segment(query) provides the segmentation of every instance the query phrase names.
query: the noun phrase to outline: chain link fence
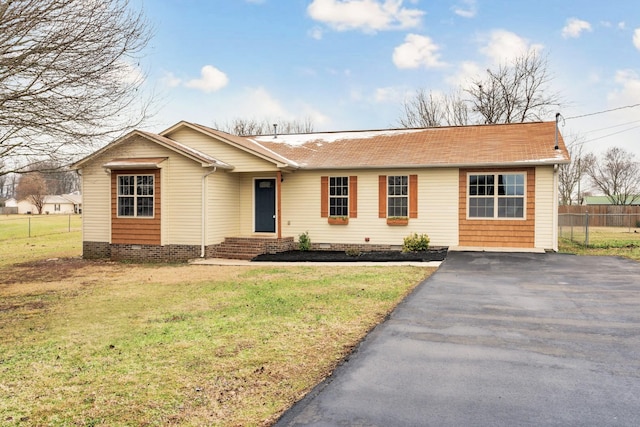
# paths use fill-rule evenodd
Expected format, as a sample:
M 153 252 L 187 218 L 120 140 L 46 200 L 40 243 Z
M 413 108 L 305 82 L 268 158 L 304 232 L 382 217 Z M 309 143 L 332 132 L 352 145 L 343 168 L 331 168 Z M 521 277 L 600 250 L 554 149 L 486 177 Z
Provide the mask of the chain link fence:
M 54 215 L 4 215 L 0 216 L 0 241 L 8 241 L 14 239 L 36 237 L 55 234 L 80 231 L 82 226 L 82 216 L 75 214 L 58 214 Z
M 607 244 L 607 242 L 614 242 L 627 241 L 640 244 L 640 215 L 637 213 L 608 214 L 598 213 L 589 213 L 588 211 L 583 213 L 560 213 L 558 221 L 559 233 L 558 231 L 559 238 L 567 239 L 579 244 L 587 246 L 595 244 Z

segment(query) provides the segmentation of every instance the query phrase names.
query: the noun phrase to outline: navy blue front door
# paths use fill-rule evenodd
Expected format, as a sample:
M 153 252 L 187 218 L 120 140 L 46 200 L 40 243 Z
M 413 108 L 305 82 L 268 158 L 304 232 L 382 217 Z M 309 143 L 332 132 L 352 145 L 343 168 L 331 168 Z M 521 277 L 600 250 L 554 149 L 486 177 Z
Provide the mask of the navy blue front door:
M 276 212 L 276 183 L 275 179 L 255 179 L 255 203 L 255 232 L 276 232 L 276 222 L 275 218 Z

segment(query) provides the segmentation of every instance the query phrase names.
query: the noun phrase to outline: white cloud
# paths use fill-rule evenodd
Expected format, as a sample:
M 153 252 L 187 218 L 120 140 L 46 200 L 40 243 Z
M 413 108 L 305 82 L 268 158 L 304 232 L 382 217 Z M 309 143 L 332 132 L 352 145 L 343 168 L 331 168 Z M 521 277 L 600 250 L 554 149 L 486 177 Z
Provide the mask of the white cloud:
M 321 112 L 310 105 L 303 102 L 295 101 L 289 101 L 293 104 L 287 107 L 267 90 L 263 87 L 248 87 L 243 90 L 242 94 L 238 97 L 236 102 L 231 103 L 237 107 L 232 108 L 234 113 L 237 117 L 255 117 L 261 120 L 265 118 L 269 120 L 301 120 L 306 118 L 310 119 L 314 126 L 324 125 L 330 122 L 329 118 Z
M 201 77 L 197 79 L 192 79 L 184 83 L 186 87 L 197 89 L 207 93 L 216 91 L 224 87 L 228 84 L 229 80 L 225 73 L 224 73 L 212 65 L 204 65 L 201 70 Z
M 538 52 L 544 48 L 541 44 L 531 44 L 525 39 L 514 33 L 504 30 L 495 30 L 490 33 L 486 45 L 480 48 L 480 52 L 486 56 L 490 61 L 490 65 L 494 65 L 507 63 L 518 57 L 533 51 Z
M 407 97 L 410 92 L 406 87 L 389 86 L 387 87 L 377 88 L 374 93 L 374 101 L 377 103 L 390 103 L 398 105 L 402 103 Z
M 467 84 L 480 76 L 484 71 L 481 66 L 477 63 L 472 61 L 466 61 L 461 63 L 456 73 L 445 78 L 445 81 L 452 86 L 456 87 L 469 85 Z
M 182 80 L 174 75 L 172 72 L 165 72 L 163 76 L 160 79 L 161 83 L 166 86 L 171 88 L 179 86 L 182 82 Z
M 424 11 L 402 7 L 403 0 L 313 0 L 306 10 L 312 19 L 324 23 L 338 31 L 359 30 L 370 33 L 378 31 L 414 28 L 420 24 Z
M 476 16 L 477 12 L 477 7 L 476 0 L 462 0 L 460 5 L 455 5 L 453 8 L 454 13 L 462 17 L 467 18 L 472 18 Z
M 578 38 L 583 31 L 593 31 L 590 23 L 586 21 L 575 18 L 570 18 L 566 21 L 566 25 L 563 28 L 561 33 L 563 38 Z
M 626 27 L 626 23 L 624 21 L 620 21 L 622 22 L 619 22 L 617 26 L 618 28 L 619 29 L 624 30 Z
M 640 103 L 640 76 L 635 70 L 628 69 L 624 70 L 617 70 L 614 81 L 618 84 L 619 89 L 609 93 L 607 97 L 610 105 L 613 107 L 618 107 Z
M 393 61 L 397 68 L 404 69 L 418 68 L 422 66 L 426 68 L 433 68 L 445 66 L 447 64 L 440 61 L 438 52 L 439 46 L 432 41 L 430 37 L 413 34 L 408 34 L 405 39 L 405 42 L 394 49 L 393 56 Z
M 636 48 L 636 49 L 640 50 L 640 28 L 638 28 L 634 30 L 633 39 L 633 43 Z
M 312 38 L 316 40 L 321 40 L 323 37 L 323 29 L 319 27 L 315 27 L 308 31 L 308 35 Z

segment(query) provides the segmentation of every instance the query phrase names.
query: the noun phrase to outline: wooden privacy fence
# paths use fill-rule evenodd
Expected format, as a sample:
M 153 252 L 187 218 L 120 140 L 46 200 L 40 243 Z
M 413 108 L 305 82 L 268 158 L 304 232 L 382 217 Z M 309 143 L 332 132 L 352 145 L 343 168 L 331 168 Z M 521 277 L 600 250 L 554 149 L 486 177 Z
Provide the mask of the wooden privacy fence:
M 629 227 L 634 228 L 640 226 L 640 206 L 616 205 L 599 205 L 577 206 L 559 206 L 559 226 L 565 226 L 578 225 L 596 227 Z

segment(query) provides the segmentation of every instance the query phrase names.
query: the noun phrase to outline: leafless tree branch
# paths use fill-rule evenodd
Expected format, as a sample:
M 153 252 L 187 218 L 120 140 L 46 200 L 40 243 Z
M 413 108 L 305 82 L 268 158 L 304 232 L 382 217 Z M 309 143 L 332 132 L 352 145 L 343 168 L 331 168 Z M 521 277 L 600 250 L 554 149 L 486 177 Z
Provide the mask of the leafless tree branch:
M 150 37 L 150 30 L 142 12 L 130 9 L 128 0 L 0 0 L 0 159 L 12 159 L 0 171 L 0 175 L 29 169 L 33 164 L 47 158 L 57 160 L 70 157 L 92 144 L 99 144 L 136 126 L 147 117 L 148 100 L 141 100 L 141 88 L 145 76 L 138 71 L 137 62 Z
M 604 156 L 600 159 L 593 154 L 589 154 L 584 158 L 583 163 L 585 170 L 589 177 L 594 187 L 608 197 L 612 204 L 619 205 L 632 204 L 640 199 L 640 164 L 635 159 L 634 154 L 617 147 L 611 147 L 605 152 Z

